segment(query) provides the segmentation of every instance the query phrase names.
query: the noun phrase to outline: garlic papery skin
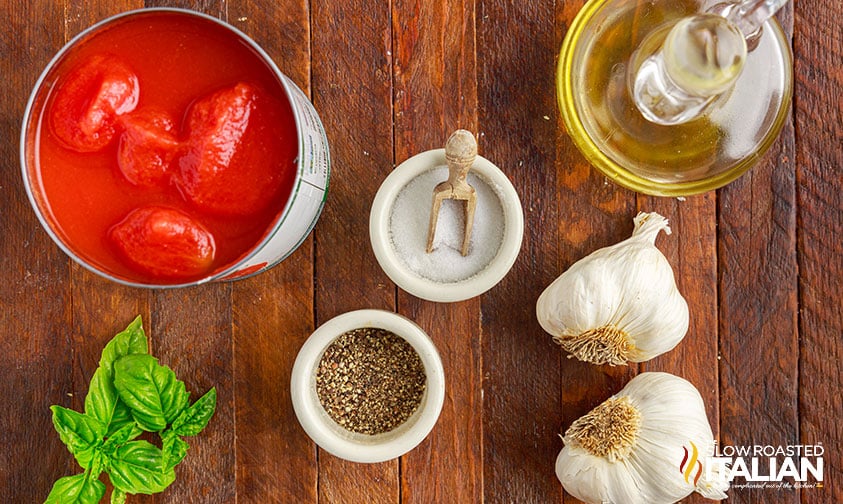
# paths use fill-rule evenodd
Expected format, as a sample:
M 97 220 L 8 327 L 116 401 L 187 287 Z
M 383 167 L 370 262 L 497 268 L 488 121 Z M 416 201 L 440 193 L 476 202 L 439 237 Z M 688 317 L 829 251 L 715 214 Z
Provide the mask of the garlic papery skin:
M 672 268 L 667 259 L 654 244 L 659 231 L 671 232 L 667 219 L 656 213 L 639 213 L 634 220 L 635 226 L 631 237 L 621 242 L 598 250 L 576 262 L 545 289 L 536 303 L 536 313 L 539 323 L 565 351 L 581 360 L 597 364 L 621 365 L 630 362 L 643 362 L 668 351 L 675 347 L 687 333 L 689 322 L 689 312 L 687 303 L 677 288 Z
M 725 499 L 729 475 L 714 472 L 721 467 L 716 464 L 709 468 L 705 458 L 713 454 L 715 443 L 700 394 L 690 382 L 668 373 L 646 372 L 635 377 L 619 392 L 573 423 L 563 435 L 564 447 L 556 459 L 556 474 L 566 491 L 578 499 L 591 504 L 672 504 L 696 491 L 711 499 Z

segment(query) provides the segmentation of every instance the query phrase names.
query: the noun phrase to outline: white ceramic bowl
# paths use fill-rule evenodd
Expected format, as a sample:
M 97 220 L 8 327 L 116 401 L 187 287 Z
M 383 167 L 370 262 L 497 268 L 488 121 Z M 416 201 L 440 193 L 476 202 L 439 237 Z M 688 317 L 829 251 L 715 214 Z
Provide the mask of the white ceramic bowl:
M 439 302 L 452 302 L 465 300 L 480 295 L 493 287 L 504 278 L 514 263 L 520 250 L 524 231 L 524 218 L 520 200 L 513 185 L 502 171 L 487 159 L 478 155 L 470 171 L 481 177 L 491 186 L 498 197 L 504 214 L 504 229 L 502 243 L 492 261 L 476 274 L 466 279 L 452 282 L 441 282 L 425 278 L 408 268 L 397 254 L 390 233 L 390 217 L 395 200 L 403 188 L 416 177 L 428 170 L 447 164 L 443 148 L 423 152 L 406 160 L 393 170 L 380 187 L 373 201 L 369 225 L 370 239 L 376 259 L 389 278 L 402 289 L 419 298 Z
M 324 323 L 309 337 L 300 350 L 293 367 L 291 381 L 291 395 L 295 413 L 304 430 L 318 446 L 336 456 L 354 462 L 374 463 L 392 459 L 401 456 L 415 447 L 429 434 L 439 417 L 445 396 L 444 372 L 438 352 L 427 334 L 416 324 L 403 316 L 383 310 L 357 310 L 340 315 Z M 389 432 L 375 435 L 360 434 L 347 430 L 331 419 L 320 403 L 316 389 L 316 376 L 319 363 L 326 349 L 340 335 L 351 330 L 368 327 L 390 331 L 408 342 L 420 356 L 426 375 L 426 388 L 418 408 L 403 424 Z

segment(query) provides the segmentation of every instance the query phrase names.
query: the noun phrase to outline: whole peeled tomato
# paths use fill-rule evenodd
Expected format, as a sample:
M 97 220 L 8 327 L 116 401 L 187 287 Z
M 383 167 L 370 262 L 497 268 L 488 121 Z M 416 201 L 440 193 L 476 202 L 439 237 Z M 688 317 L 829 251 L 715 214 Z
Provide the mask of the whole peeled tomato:
M 124 129 L 120 137 L 117 156 L 118 166 L 121 172 L 132 184 L 140 186 L 152 186 L 168 183 L 171 173 L 171 165 L 178 153 L 180 143 L 177 138 L 173 119 L 165 111 L 149 110 L 139 110 L 123 117 L 121 123 Z
M 118 116 L 131 112 L 137 106 L 139 95 L 138 79 L 134 72 L 116 56 L 108 55 L 97 55 L 87 60 L 71 70 L 59 83 L 51 108 L 50 116 L 53 133 L 64 146 L 77 152 L 93 152 L 101 150 L 109 144 L 115 136 Z
M 278 197 L 284 180 L 294 165 L 295 152 L 290 149 L 290 136 L 295 134 L 295 124 L 282 113 L 279 102 L 256 86 L 246 83 L 239 83 L 231 87 L 218 91 L 196 102 L 191 108 L 187 116 L 188 134 L 186 152 L 179 160 L 179 176 L 176 183 L 183 195 L 198 208 L 211 214 L 225 216 L 243 216 L 252 215 L 264 209 Z
M 204 226 L 189 215 L 177 209 L 159 206 L 145 206 L 131 211 L 123 220 L 112 227 L 108 236 L 129 263 L 148 274 L 164 278 L 184 278 L 198 276 L 208 271 L 212 265 L 215 253 L 215 244 L 213 236 Z

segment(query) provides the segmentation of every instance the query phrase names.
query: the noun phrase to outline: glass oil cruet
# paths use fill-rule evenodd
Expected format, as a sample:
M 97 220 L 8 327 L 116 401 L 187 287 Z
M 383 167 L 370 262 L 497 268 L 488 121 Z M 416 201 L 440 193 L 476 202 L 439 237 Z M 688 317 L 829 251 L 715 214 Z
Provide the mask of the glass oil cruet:
M 786 120 L 792 93 L 792 60 L 788 41 L 773 16 L 788 0 L 699 1 L 695 0 L 589 0 L 576 17 L 563 42 L 557 73 L 558 96 L 562 117 L 571 138 L 589 162 L 618 184 L 640 192 L 666 196 L 680 196 L 716 189 L 735 179 L 755 164 L 775 140 Z

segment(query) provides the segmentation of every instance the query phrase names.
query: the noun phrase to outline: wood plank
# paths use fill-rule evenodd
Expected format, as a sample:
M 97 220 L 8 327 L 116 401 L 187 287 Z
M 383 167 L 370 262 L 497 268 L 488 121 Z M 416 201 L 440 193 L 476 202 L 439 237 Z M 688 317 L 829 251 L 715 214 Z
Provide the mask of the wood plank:
M 69 325 L 69 260 L 43 231 L 26 197 L 20 170 L 18 144 L 20 124 L 31 88 L 51 57 L 64 44 L 63 7 L 60 3 L 40 3 L 5 2 L 0 5 L 0 12 L 7 25 L 0 33 L 0 70 L 4 78 L 0 82 L 0 134 L 6 141 L 0 143 L 0 189 L 0 213 L 3 217 L 3 238 L 0 242 L 0 324 L 4 331 L 0 341 L 0 366 L 4 377 L 0 384 L 0 394 L 7 400 L 6 411 L 0 418 L 4 449 L 0 459 L 1 494 L 11 502 L 40 502 L 46 498 L 54 481 L 60 477 L 81 472 L 53 429 L 49 407 L 54 403 L 70 407 L 78 390 L 72 379 L 73 359 L 71 329 Z
M 843 388 L 843 340 L 843 312 L 839 307 L 843 285 L 843 249 L 840 238 L 843 232 L 843 185 L 837 172 L 843 164 L 843 151 L 840 147 L 843 136 L 843 105 L 839 91 L 843 85 L 843 74 L 840 63 L 843 59 L 843 4 L 808 0 L 794 4 L 796 26 L 794 38 L 797 147 L 796 156 L 797 173 L 799 285 L 800 327 L 801 348 L 799 366 L 800 441 L 805 444 L 823 444 L 825 469 L 823 488 L 802 490 L 802 503 L 843 502 L 843 466 L 840 453 L 840 443 L 843 438 L 843 404 L 840 400 L 840 392 Z
M 98 366 L 102 348 L 114 335 L 123 330 L 136 316 L 141 315 L 145 324 L 150 321 L 149 305 L 150 291 L 124 286 L 106 279 L 89 271 L 76 263 L 72 263 L 71 274 L 71 318 L 73 325 L 73 344 L 78 360 L 73 369 L 73 379 L 80 391 L 73 401 L 73 408 L 81 412 L 84 407 L 84 398 L 90 380 Z M 135 0 L 112 1 L 100 0 L 82 3 L 71 2 L 66 6 L 65 35 L 68 40 L 100 21 L 123 11 L 143 7 L 143 2 Z
M 171 367 L 179 378 L 184 381 L 192 402 L 214 386 L 217 390 L 217 404 L 216 411 L 208 426 L 200 435 L 189 439 L 190 451 L 177 469 L 177 481 L 163 493 L 155 496 L 155 502 L 168 503 L 193 502 L 199 496 L 202 502 L 215 503 L 233 502 L 236 494 L 235 479 L 235 389 L 232 365 L 232 318 L 230 302 L 231 283 L 219 283 L 179 289 L 154 291 L 151 320 L 147 327 L 151 353 L 163 364 Z
M 477 133 L 477 112 L 475 14 L 473 2 L 437 3 L 398 0 L 393 7 L 395 106 L 395 162 L 399 163 L 416 154 L 434 148 L 442 148 L 450 133 L 461 127 Z M 446 380 L 446 399 L 438 423 L 427 439 L 402 459 L 402 502 L 412 503 L 449 502 L 482 502 L 482 472 L 481 319 L 479 298 L 448 304 L 427 302 L 399 290 L 398 309 L 426 330 L 436 345 L 442 358 Z
M 227 19 L 226 0 L 145 0 L 145 7 L 168 7 L 181 8 L 199 11 L 223 20 Z
M 783 16 L 787 30 L 795 21 L 796 93 L 794 119 L 763 163 L 727 189 L 681 200 L 642 197 L 613 185 L 587 164 L 564 133 L 556 109 L 553 69 L 564 32 L 584 0 L 544 5 L 493 0 L 477 2 L 314 2 L 254 0 L 141 0 L 54 2 L 37 1 L 0 3 L 7 27 L 1 34 L 0 132 L 10 141 L 0 144 L 0 211 L 4 224 L 0 255 L 0 370 L 0 394 L 7 399 L 7 413 L 1 416 L 0 494 L 9 502 L 41 502 L 55 479 L 78 469 L 50 425 L 49 404 L 80 408 L 102 344 L 140 312 L 158 357 L 177 371 L 195 395 L 217 384 L 221 403 L 208 431 L 195 440 L 174 486 L 161 496 L 130 496 L 130 502 L 579 502 L 563 493 L 552 471 L 561 443 L 556 434 L 643 370 L 666 370 L 692 380 L 703 394 L 715 432 L 725 444 L 822 444 L 826 448 L 824 488 L 796 491 L 732 490 L 730 502 L 843 502 L 843 473 L 837 451 L 841 439 L 843 320 L 838 301 L 843 290 L 843 199 L 836 169 L 843 164 L 841 114 L 843 6 L 833 2 L 793 3 Z M 68 37 L 107 15 L 142 5 L 191 7 L 225 19 L 257 38 L 307 93 L 313 74 L 314 101 L 326 124 L 334 161 L 331 194 L 313 239 L 275 269 L 252 279 L 175 291 L 132 289 L 101 279 L 69 261 L 41 228 L 27 201 L 20 176 L 16 141 L 27 94 L 45 64 Z M 367 216 L 377 185 L 402 158 L 440 145 L 450 129 L 467 126 L 481 133 L 480 151 L 510 175 L 523 200 L 528 229 L 521 257 L 503 283 L 478 299 L 449 305 L 424 302 L 394 288 L 377 265 L 368 242 Z M 442 417 L 428 440 L 398 462 L 370 465 L 346 463 L 316 449 L 295 420 L 288 397 L 289 371 L 298 348 L 317 324 L 348 310 L 372 307 L 400 311 L 426 328 L 438 345 L 446 367 L 449 394 Z M 669 218 L 675 234 L 658 239 L 692 308 L 691 329 L 679 348 L 640 367 L 597 367 L 564 358 L 534 320 L 535 297 L 560 273 L 583 255 L 627 237 L 638 209 L 658 211 Z
M 138 314 L 148 314 L 146 291 L 127 288 L 107 281 L 68 261 L 62 254 L 60 263 L 70 264 L 69 295 L 56 298 L 43 296 L 64 304 L 67 321 L 71 321 L 68 332 L 69 341 L 74 349 L 75 363 L 70 374 L 75 392 L 69 392 L 70 402 L 60 401 L 65 405 L 81 411 L 90 378 L 96 368 L 102 346 L 118 331 Z M 112 2 L 90 2 L 84 5 L 73 4 L 63 8 L 63 18 L 52 27 L 58 36 L 62 36 L 65 42 L 95 22 L 119 11 L 133 7 L 131 2 L 116 4 Z M 65 452 L 65 457 L 71 460 L 69 474 L 79 470 Z M 33 79 L 42 68 L 32 67 Z M 54 53 L 59 47 L 51 47 Z M 55 478 L 61 475 L 49 474 Z M 50 310 L 45 310 L 46 317 Z
M 87 390 L 87 384 L 98 366 L 102 348 L 117 333 L 123 330 L 136 316 L 141 315 L 145 324 L 151 319 L 149 304 L 151 293 L 147 290 L 123 286 L 94 274 L 74 262 L 71 269 L 71 288 L 73 332 L 73 347 L 77 349 L 79 362 L 74 367 L 74 382 L 79 384 L 82 390 Z M 82 410 L 84 395 L 74 400 L 74 408 Z
M 562 354 L 538 325 L 535 315 L 535 300 L 562 270 L 559 264 L 567 260 L 559 243 L 568 227 L 568 214 L 589 206 L 560 197 L 560 192 L 568 191 L 564 173 L 575 150 L 560 133 L 555 95 L 554 62 L 562 40 L 557 30 L 560 19 L 552 4 L 485 2 L 477 3 L 479 125 L 482 135 L 481 148 L 513 181 L 525 211 L 525 234 L 520 256 L 507 277 L 482 299 L 483 326 L 484 460 L 484 499 L 489 502 L 561 502 L 562 489 L 554 473 L 555 459 L 562 445 L 558 435 L 561 423 L 567 424 L 562 406 L 570 404 L 563 390 L 586 388 L 569 372 L 570 362 L 562 363 Z
M 632 219 L 635 214 L 635 195 L 628 190 L 612 185 L 606 185 L 606 179 L 573 155 L 570 151 L 559 153 L 563 168 L 557 172 L 561 181 L 559 202 L 561 214 L 565 215 L 564 219 L 560 218 L 559 229 L 561 243 L 557 260 L 557 272 L 547 284 L 581 258 L 600 248 L 614 244 L 630 236 L 633 228 Z M 561 361 L 560 398 L 562 410 L 555 425 L 558 433 L 563 434 L 574 421 L 622 389 L 639 371 L 639 365 L 617 366 L 595 365 L 567 357 L 559 347 L 554 345 L 553 351 L 557 353 Z M 583 202 L 579 191 L 588 191 L 592 200 L 589 205 Z M 581 503 L 566 492 L 563 501 L 567 503 Z M 555 441 L 555 454 L 564 447 L 562 441 Z M 581 172 L 584 167 L 591 171 L 587 175 Z M 578 159 L 569 165 L 566 160 L 571 158 Z M 542 336 L 550 340 L 550 336 L 541 331 Z
M 798 385 L 797 263 L 796 258 L 795 134 L 792 122 L 788 121 L 777 141 L 760 163 L 741 178 L 719 191 L 718 223 L 719 297 L 721 445 L 778 445 L 799 444 Z M 798 491 L 789 488 L 773 491 L 735 488 L 729 492 L 729 500 L 736 503 L 750 502 L 775 503 L 798 502 Z M 788 35 L 792 29 L 792 7 L 790 3 L 778 16 Z M 732 484 L 746 483 L 741 477 Z
M 289 389 L 290 372 L 299 348 L 313 329 L 312 307 L 312 240 L 308 240 L 299 251 L 271 270 L 252 278 L 236 282 L 232 287 L 232 316 L 234 327 L 235 418 L 237 433 L 235 441 L 238 502 L 317 502 L 317 471 L 316 447 L 300 427 L 292 408 Z
M 393 55 L 396 163 L 425 150 L 443 147 L 450 133 L 459 128 L 469 129 L 476 134 L 477 108 L 476 15 L 474 3 L 464 0 L 459 2 L 431 4 L 417 0 L 397 0 L 393 6 Z
M 681 199 L 638 196 L 638 204 L 641 211 L 654 211 L 669 218 L 672 232 L 668 237 L 662 233 L 655 244 L 665 255 L 673 268 L 678 288 L 689 305 L 690 321 L 688 332 L 682 342 L 674 349 L 641 365 L 641 371 L 665 371 L 686 379 L 696 387 L 702 396 L 715 440 L 719 439 L 719 401 L 718 336 L 716 218 L 716 193 L 712 191 L 706 193 Z M 695 493 L 682 502 L 703 504 L 710 501 Z
M 537 226 L 555 226 L 557 235 L 555 248 L 556 259 L 549 274 L 551 278 L 543 283 L 548 284 L 576 261 L 602 247 L 609 246 L 630 236 L 633 227 L 632 220 L 636 213 L 636 194 L 614 184 L 589 164 L 566 135 L 563 121 L 557 112 L 555 119 L 559 136 L 556 142 L 556 198 L 558 208 L 551 222 L 540 221 Z M 561 366 L 560 397 L 562 410 L 555 427 L 558 433 L 564 433 L 574 420 L 585 414 L 622 388 L 638 372 L 638 366 L 596 366 L 568 357 L 556 346 L 554 350 L 560 355 Z M 585 2 L 577 1 L 558 4 L 555 25 L 555 54 L 558 55 L 566 30 Z M 564 503 L 576 503 L 581 502 L 564 492 Z M 558 453 L 564 445 L 558 439 L 554 444 L 554 452 Z M 550 337 L 542 332 L 543 337 Z
M 323 120 L 331 147 L 332 174 L 328 200 L 316 232 L 316 277 L 319 287 L 315 295 L 317 326 L 342 312 L 364 308 L 395 309 L 395 290 L 376 262 L 368 239 L 368 213 L 378 185 L 393 165 L 391 102 L 391 33 L 389 4 L 376 2 L 319 0 L 311 4 L 313 96 L 315 106 Z M 390 503 L 399 501 L 399 470 L 397 460 L 374 464 L 356 464 L 344 461 L 319 450 L 319 500 L 325 502 L 365 502 Z
M 217 387 L 217 405 L 214 417 L 201 435 L 190 440 L 191 450 L 179 467 L 177 482 L 164 493 L 154 497 L 155 502 L 178 503 L 200 499 L 204 502 L 220 503 L 233 501 L 236 495 L 235 416 L 235 390 L 233 367 L 233 339 L 231 297 L 231 284 L 223 283 L 171 290 L 157 290 L 153 292 L 151 330 L 152 350 L 162 363 L 169 365 L 185 382 L 193 401 L 212 387 Z M 222 0 L 207 0 L 194 2 L 167 2 L 166 6 L 190 8 L 227 21 L 226 1 Z M 162 5 L 158 2 L 145 2 L 149 7 Z
M 720 262 L 720 317 L 721 445 L 748 445 L 757 444 L 786 445 L 798 440 L 797 389 L 797 362 L 798 356 L 795 284 L 796 280 L 795 247 L 795 209 L 792 191 L 793 167 L 775 159 L 791 155 L 775 153 L 751 173 L 721 192 L 718 254 Z M 770 493 L 735 490 L 730 493 L 730 499 L 739 502 L 793 502 L 797 497 L 792 492 Z M 756 497 L 773 500 L 756 501 Z
M 237 502 L 316 502 L 318 471 L 315 446 L 301 429 L 292 408 L 289 387 L 290 373 L 299 348 L 313 330 L 314 320 L 313 295 L 313 240 L 308 238 L 294 254 L 269 271 L 232 284 L 232 314 L 234 347 L 236 450 Z M 310 86 L 310 41 L 308 5 L 304 2 L 291 2 L 283 6 L 268 0 L 229 2 L 228 11 L 230 22 L 255 40 L 270 56 L 284 73 L 307 93 Z

